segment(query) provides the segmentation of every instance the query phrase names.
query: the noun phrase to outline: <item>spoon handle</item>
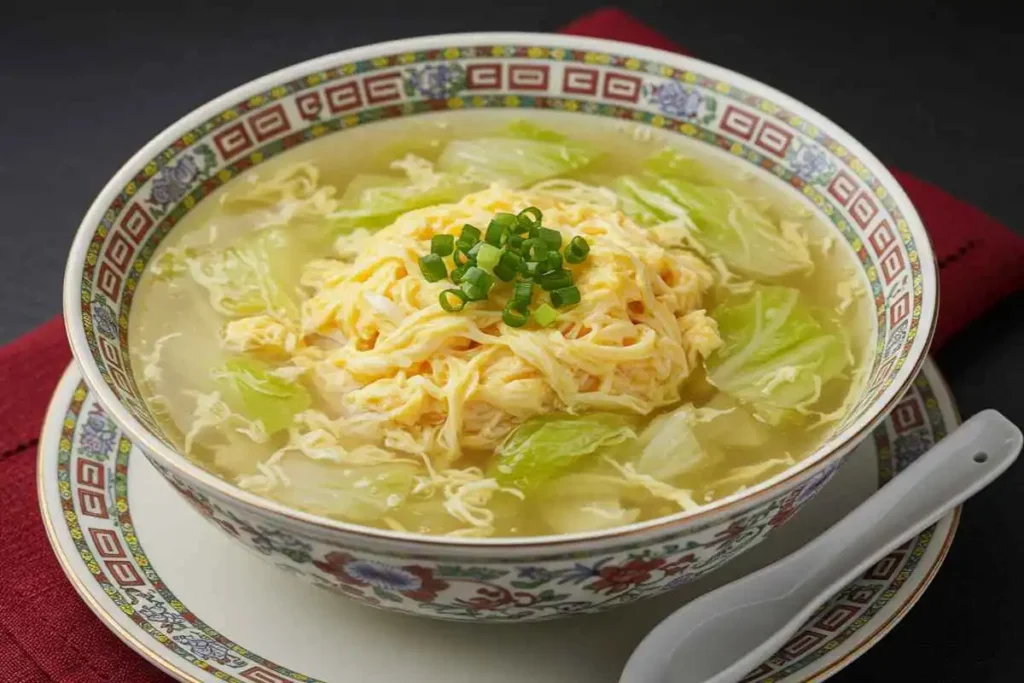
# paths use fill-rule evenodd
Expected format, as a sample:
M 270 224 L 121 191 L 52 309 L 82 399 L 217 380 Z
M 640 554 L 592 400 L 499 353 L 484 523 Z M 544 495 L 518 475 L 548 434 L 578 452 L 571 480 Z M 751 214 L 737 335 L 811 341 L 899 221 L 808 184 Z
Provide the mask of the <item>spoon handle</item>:
M 735 683 L 771 655 L 812 615 L 819 603 L 843 587 L 905 541 L 918 534 L 1000 475 L 1016 458 L 1022 443 L 1021 431 L 997 412 L 989 409 L 972 417 L 834 526 L 796 552 L 778 562 L 708 594 L 683 607 L 657 627 L 640 646 L 628 664 L 621 681 L 705 681 L 709 683 Z M 687 675 L 677 676 L 672 660 L 704 660 L 703 666 L 691 667 Z M 731 630 L 736 636 L 729 644 L 715 637 L 717 653 L 710 655 L 707 636 Z M 749 626 L 741 634 L 734 628 L 737 623 Z M 702 668 L 706 675 L 693 676 Z
M 865 503 L 799 551 L 780 562 L 781 568 L 800 569 L 793 587 L 812 596 L 824 591 L 841 589 L 850 573 L 865 570 L 901 544 L 936 522 L 957 506 L 998 477 L 1015 459 L 1021 448 L 1022 435 L 1019 429 L 996 411 L 988 410 L 975 415 L 885 485 Z

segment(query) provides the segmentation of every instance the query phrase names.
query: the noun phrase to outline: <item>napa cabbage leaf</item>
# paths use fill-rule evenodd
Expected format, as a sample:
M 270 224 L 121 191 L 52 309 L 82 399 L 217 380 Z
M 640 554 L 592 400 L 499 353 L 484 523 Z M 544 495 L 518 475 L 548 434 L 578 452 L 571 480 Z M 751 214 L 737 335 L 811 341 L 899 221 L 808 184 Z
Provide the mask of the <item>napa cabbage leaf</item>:
M 229 360 L 220 368 L 214 370 L 212 374 L 226 404 L 235 412 L 252 421 L 259 420 L 268 434 L 272 434 L 290 426 L 295 415 L 309 408 L 312 402 L 309 392 L 300 383 L 287 381 L 272 374 L 272 366 L 253 358 L 241 356 Z
M 717 323 L 724 344 L 705 361 L 709 381 L 722 391 L 750 407 L 763 420 L 775 424 L 796 411 L 807 408 L 819 398 L 823 385 L 840 374 L 848 363 L 847 341 L 840 332 L 827 330 L 802 299 L 799 290 L 785 287 L 757 285 L 747 294 L 732 296 L 712 310 L 711 314 Z
M 497 451 L 497 462 L 492 476 L 503 486 L 513 487 L 525 492 L 568 471 L 599 451 L 636 439 L 636 418 L 614 413 L 594 413 L 582 416 L 558 415 L 537 417 L 528 420 L 511 432 Z
M 438 169 L 483 184 L 499 183 L 514 188 L 526 186 L 544 180 L 573 173 L 592 163 L 600 155 L 588 145 L 570 140 L 561 134 L 543 129 L 523 121 L 513 123 L 502 135 L 455 141 L 448 144 L 437 162 Z
M 402 507 L 413 488 L 418 471 L 416 465 L 401 462 L 370 465 L 341 467 L 334 463 L 313 460 L 301 454 L 290 453 L 273 466 L 288 479 L 290 485 L 273 487 L 269 492 L 272 497 L 285 504 L 319 515 L 361 523 L 374 522 Z

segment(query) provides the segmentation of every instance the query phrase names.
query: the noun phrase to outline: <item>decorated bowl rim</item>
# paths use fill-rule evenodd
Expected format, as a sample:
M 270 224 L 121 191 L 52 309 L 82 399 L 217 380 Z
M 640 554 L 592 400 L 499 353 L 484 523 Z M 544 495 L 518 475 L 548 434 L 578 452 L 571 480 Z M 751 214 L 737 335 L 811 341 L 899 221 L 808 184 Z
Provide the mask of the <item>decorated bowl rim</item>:
M 154 136 L 118 170 L 89 207 L 75 235 L 64 276 L 63 309 L 66 330 L 72 352 L 88 384 L 113 418 L 141 449 L 182 478 L 271 517 L 280 517 L 298 524 L 377 540 L 451 549 L 489 548 L 510 550 L 610 542 L 675 527 L 677 534 L 694 525 L 738 514 L 781 494 L 848 452 L 885 418 L 913 381 L 923 363 L 935 331 L 938 306 L 938 265 L 927 233 L 911 201 L 886 167 L 844 129 L 808 106 L 759 81 L 693 57 L 619 41 L 559 34 L 524 32 L 481 32 L 429 35 L 363 45 L 294 64 L 242 84 L 191 111 Z M 89 243 L 110 202 L 140 167 L 183 133 L 235 103 L 271 87 L 341 63 L 363 60 L 402 51 L 436 49 L 454 45 L 485 45 L 489 44 L 541 45 L 616 53 L 685 67 L 763 95 L 836 138 L 862 162 L 883 185 L 901 211 L 918 247 L 923 285 L 920 329 L 896 378 L 856 419 L 804 460 L 756 486 L 711 503 L 694 512 L 685 512 L 605 530 L 548 536 L 480 538 L 433 536 L 377 528 L 335 520 L 304 512 L 238 488 L 188 460 L 185 456 L 165 445 L 130 413 L 103 379 L 88 345 L 81 306 L 81 284 Z

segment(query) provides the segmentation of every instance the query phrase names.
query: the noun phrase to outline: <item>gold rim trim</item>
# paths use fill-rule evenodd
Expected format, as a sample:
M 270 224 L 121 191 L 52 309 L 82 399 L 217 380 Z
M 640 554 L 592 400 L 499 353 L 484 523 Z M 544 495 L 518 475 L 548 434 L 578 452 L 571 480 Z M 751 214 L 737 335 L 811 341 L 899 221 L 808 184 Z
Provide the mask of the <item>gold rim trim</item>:
M 47 428 L 57 406 L 61 388 L 75 373 L 82 375 L 73 360 L 62 375 L 47 408 L 37 449 L 37 468 L 36 485 L 41 517 L 52 549 L 65 575 L 81 598 L 101 622 L 136 653 L 172 677 L 187 683 L 206 683 L 179 667 L 150 647 L 117 622 L 116 618 L 95 599 L 87 586 L 78 577 L 73 562 L 64 551 L 57 536 L 47 505 L 45 486 L 45 456 L 49 451 L 49 440 L 46 436 Z M 959 526 L 963 507 L 959 506 L 936 524 L 941 524 L 946 520 L 952 518 L 940 549 L 924 577 L 897 610 L 874 631 L 841 658 L 796 683 L 818 683 L 832 677 L 868 651 L 892 630 L 918 602 L 931 584 L 948 555 Z M 954 414 L 954 427 L 961 423 L 961 415 L 945 380 L 937 368 L 928 379 L 940 387 Z

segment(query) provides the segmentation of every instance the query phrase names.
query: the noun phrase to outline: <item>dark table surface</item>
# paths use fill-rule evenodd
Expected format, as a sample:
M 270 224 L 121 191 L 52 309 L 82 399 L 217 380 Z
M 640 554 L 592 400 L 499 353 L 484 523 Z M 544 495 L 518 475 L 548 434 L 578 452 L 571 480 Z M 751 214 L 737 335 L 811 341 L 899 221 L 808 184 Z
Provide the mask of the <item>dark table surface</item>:
M 155 133 L 195 107 L 234 86 L 290 63 L 357 45 L 413 35 L 478 30 L 552 31 L 596 5 L 578 0 L 512 7 L 499 2 L 389 3 L 203 3 L 182 0 L 172 3 L 141 3 L 123 8 L 59 10 L 44 2 L 4 8 L 0 28 L 0 344 L 59 313 L 62 269 L 71 238 L 87 206 L 113 172 Z M 757 78 L 792 95 L 836 121 L 885 161 L 942 187 L 1024 234 L 1024 147 L 1020 133 L 1024 36 L 998 2 L 968 3 L 814 3 L 703 2 L 699 3 L 630 3 L 633 12 L 703 58 Z M 932 587 L 902 623 L 879 644 L 832 680 L 841 681 L 1005 682 L 1023 680 L 1019 643 L 1024 640 L 1024 592 L 1021 588 L 1024 548 L 1016 523 L 1024 521 L 1024 464 L 1020 464 L 967 505 L 955 543 Z M 989 313 L 935 354 L 965 416 L 992 406 L 1024 426 L 1020 383 L 1024 376 L 1024 295 L 1017 294 Z

